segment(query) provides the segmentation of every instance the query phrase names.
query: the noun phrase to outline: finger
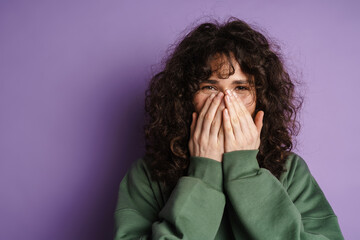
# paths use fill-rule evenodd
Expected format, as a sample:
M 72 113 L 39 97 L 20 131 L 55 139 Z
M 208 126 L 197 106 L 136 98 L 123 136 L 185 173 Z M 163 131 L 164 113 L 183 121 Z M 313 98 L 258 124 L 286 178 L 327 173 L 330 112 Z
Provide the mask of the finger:
M 254 120 L 255 122 L 256 127 L 259 134 L 260 136 L 263 125 L 264 111 L 258 111 L 256 115 Z
M 190 138 L 192 138 L 194 133 L 196 120 L 196 112 L 193 112 L 192 115 L 192 120 L 190 128 Z
M 240 120 L 244 120 L 239 118 L 237 113 L 236 112 L 234 104 L 232 101 L 230 96 L 228 95 L 230 94 L 226 94 L 225 100 L 226 106 L 230 120 L 233 130 L 235 138 L 236 139 L 240 139 L 242 138 L 241 135 L 244 135 L 243 127 L 245 129 L 246 126 L 241 126 Z
M 221 94 L 219 101 L 221 101 L 220 102 L 216 110 L 215 115 L 210 127 L 210 131 L 209 138 L 213 138 L 216 139 L 218 138 L 219 128 L 221 127 L 222 121 L 222 111 L 225 107 L 225 105 L 223 99 L 223 93 L 218 93 Z
M 234 94 L 237 104 L 236 104 L 240 112 L 241 111 L 243 113 L 247 123 L 248 128 L 251 129 L 255 129 L 254 120 L 252 118 L 250 113 L 247 109 L 244 103 L 240 97 L 236 94 Z
M 214 117 L 216 113 L 216 111 L 221 101 L 223 94 L 224 93 L 220 92 L 213 98 L 213 100 L 211 103 L 209 108 L 204 117 L 202 130 L 202 134 L 205 134 L 209 139 L 210 132 L 210 128 L 214 119 Z
M 233 127 L 230 121 L 230 116 L 227 108 L 226 107 L 223 111 L 223 123 L 224 139 L 226 142 L 230 141 L 234 141 L 235 139 L 235 137 L 233 131 Z
M 221 122 L 221 124 L 218 135 L 218 139 L 221 140 L 221 138 L 225 137 L 224 136 L 224 131 L 223 122 Z M 221 112 L 221 117 L 223 114 L 221 110 Z
M 200 134 L 201 134 L 204 117 L 210 105 L 213 98 L 214 98 L 215 94 L 213 92 L 207 99 L 198 116 L 197 117 L 196 128 L 195 126 L 194 137 L 197 139 L 199 139 Z
M 244 136 L 248 139 L 251 139 L 253 135 L 255 132 L 255 126 L 252 119 L 251 118 L 251 122 L 249 124 L 248 117 L 252 118 L 251 117 L 248 111 L 244 105 L 241 99 L 234 93 L 232 93 L 230 98 L 236 112 L 239 118 L 240 125 Z M 244 108 L 240 107 L 243 106 Z
M 220 142 L 224 143 L 224 133 L 223 122 L 222 125 L 220 127 L 218 135 L 218 143 L 220 143 Z M 224 114 L 222 112 L 221 110 L 221 114 Z
M 261 132 L 263 125 L 264 111 L 258 111 L 254 119 L 257 129 L 258 133 L 257 143 L 256 144 L 256 148 L 260 148 L 259 147 L 261 143 Z

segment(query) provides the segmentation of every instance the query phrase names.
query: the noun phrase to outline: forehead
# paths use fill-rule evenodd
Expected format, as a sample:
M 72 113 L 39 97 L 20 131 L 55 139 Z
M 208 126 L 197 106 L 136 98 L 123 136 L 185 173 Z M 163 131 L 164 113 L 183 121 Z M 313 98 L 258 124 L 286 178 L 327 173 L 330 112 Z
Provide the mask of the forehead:
M 216 84 L 214 85 L 221 84 L 227 83 L 227 82 L 232 85 L 249 84 L 249 81 L 246 79 L 221 79 L 219 80 L 211 78 L 209 79 L 207 79 L 200 81 L 200 84 Z
M 217 53 L 209 57 L 208 62 L 212 70 L 212 71 L 227 70 L 231 68 L 231 64 L 235 67 L 234 65 L 238 64 L 232 53 L 230 53 L 230 56 L 228 56 L 223 53 Z
M 220 55 L 221 54 L 217 54 L 209 59 L 209 64 L 211 68 L 212 73 L 210 79 L 232 79 L 247 80 L 249 79 L 249 75 L 243 72 L 239 64 L 235 58 L 232 53 L 229 57 L 224 54 Z

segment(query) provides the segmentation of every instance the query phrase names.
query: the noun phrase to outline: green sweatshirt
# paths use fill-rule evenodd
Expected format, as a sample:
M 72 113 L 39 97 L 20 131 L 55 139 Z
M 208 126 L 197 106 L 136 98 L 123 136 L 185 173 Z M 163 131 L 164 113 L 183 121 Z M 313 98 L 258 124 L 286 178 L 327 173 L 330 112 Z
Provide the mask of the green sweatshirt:
M 260 168 L 256 158 L 259 150 L 238 150 L 224 153 L 222 163 L 209 158 L 191 156 L 187 175 L 180 178 L 172 192 L 167 196 L 159 183 L 150 179 L 150 173 L 142 157 L 136 160 L 122 180 L 120 184 L 118 200 L 114 215 L 115 221 L 115 240 L 126 239 L 151 239 L 172 240 L 179 239 L 202 240 L 219 239 L 226 240 L 230 239 L 287 240 L 307 240 L 344 239 L 339 226 L 337 217 L 316 181 L 311 174 L 305 161 L 292 151 L 286 162 L 287 171 L 282 174 L 279 181 L 270 171 L 264 168 Z

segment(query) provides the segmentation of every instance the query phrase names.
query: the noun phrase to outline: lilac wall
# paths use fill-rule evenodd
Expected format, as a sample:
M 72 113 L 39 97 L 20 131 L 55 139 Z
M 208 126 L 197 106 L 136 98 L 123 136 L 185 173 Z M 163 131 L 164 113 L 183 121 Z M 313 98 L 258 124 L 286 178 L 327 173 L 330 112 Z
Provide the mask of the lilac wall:
M 118 185 L 131 161 L 143 155 L 142 125 L 144 89 L 152 71 L 151 67 L 159 62 L 166 49 L 190 23 L 205 15 L 215 15 L 221 19 L 233 15 L 261 26 L 281 43 L 290 65 L 295 66 L 294 72 L 306 82 L 306 96 L 302 119 L 303 126 L 296 152 L 305 159 L 337 215 L 346 239 L 360 239 L 357 222 L 359 211 L 360 183 L 358 175 L 360 164 L 358 160 L 359 150 L 359 80 L 360 30 L 359 3 L 352 1 L 328 2 L 298 1 L 294 3 L 287 1 L 211 1 L 207 0 L 185 1 L 103 1 L 2 1 L 0 7 L 0 239 L 58 240 L 68 239 L 112 239 L 112 216 L 116 201 Z

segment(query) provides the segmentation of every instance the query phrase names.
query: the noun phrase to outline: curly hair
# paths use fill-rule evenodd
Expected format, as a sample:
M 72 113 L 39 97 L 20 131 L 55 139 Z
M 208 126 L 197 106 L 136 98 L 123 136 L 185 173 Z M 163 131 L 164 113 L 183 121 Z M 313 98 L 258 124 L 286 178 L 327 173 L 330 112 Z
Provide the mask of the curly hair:
M 217 20 L 203 23 L 192 29 L 183 39 L 173 46 L 171 52 L 163 62 L 162 70 L 153 75 L 145 92 L 145 109 L 146 115 L 144 128 L 146 152 L 144 158 L 151 172 L 151 178 L 167 186 L 169 190 L 173 188 L 180 177 L 186 174 L 190 158 L 188 146 L 192 114 L 195 110 L 193 103 L 194 94 L 199 90 L 199 83 L 211 76 L 212 71 L 209 61 L 219 54 L 224 54 L 228 59 L 231 67 L 228 75 L 234 74 L 234 68 L 229 58 L 233 55 L 245 74 L 252 76 L 249 80 L 256 92 L 256 104 L 255 113 L 260 110 L 264 111 L 263 127 L 261 131 L 259 151 L 257 158 L 260 167 L 268 169 L 278 180 L 284 170 L 285 162 L 294 146 L 292 136 L 298 135 L 301 126 L 297 118 L 298 112 L 303 103 L 303 97 L 296 95 L 294 82 L 285 67 L 279 46 L 268 39 L 261 33 L 245 22 L 235 17 L 231 17 L 221 25 Z

